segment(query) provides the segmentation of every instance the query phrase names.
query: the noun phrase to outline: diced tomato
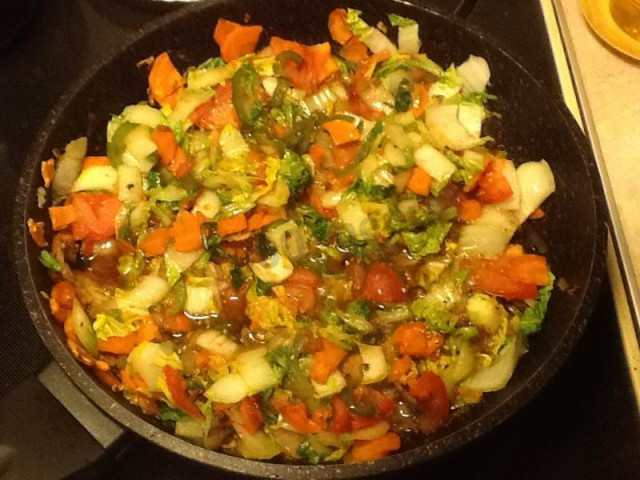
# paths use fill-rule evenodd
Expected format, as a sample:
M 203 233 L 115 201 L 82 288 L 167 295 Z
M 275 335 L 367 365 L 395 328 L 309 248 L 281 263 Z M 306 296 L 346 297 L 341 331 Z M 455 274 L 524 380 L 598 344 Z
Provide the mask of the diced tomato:
M 258 403 L 254 397 L 245 397 L 240 404 L 240 410 L 243 424 L 242 427 L 250 434 L 255 434 L 261 427 L 264 421 L 264 417 Z
M 321 426 L 309 418 L 308 410 L 305 404 L 301 402 L 299 403 L 294 403 L 288 402 L 281 413 L 282 413 L 287 423 L 296 430 L 304 434 L 318 433 L 322 430 Z
M 418 407 L 421 412 L 420 427 L 427 433 L 433 432 L 439 428 L 447 421 L 449 414 L 449 399 L 445 385 L 442 379 L 436 373 L 426 371 L 417 379 L 410 382 L 410 387 L 409 394 L 417 400 Z
M 476 195 L 479 200 L 486 204 L 502 202 L 512 197 L 513 192 L 507 179 L 502 172 L 505 164 L 505 160 L 501 158 L 494 158 L 487 166 L 482 174 L 477 181 L 478 190 Z
M 295 300 L 298 313 L 307 313 L 313 310 L 316 304 L 316 296 L 315 289 L 313 289 L 303 285 L 294 285 L 285 283 L 284 288 L 285 286 L 286 295 Z
M 341 171 L 347 168 L 354 162 L 358 148 L 359 144 L 357 143 L 350 143 L 352 144 L 347 144 L 336 146 L 332 149 L 333 157 L 333 161 L 336 167 Z
M 116 229 L 115 220 L 122 207 L 122 203 L 116 195 L 105 193 L 74 193 L 71 199 L 71 203 L 75 209 L 78 218 L 71 225 L 73 238 L 76 240 L 101 241 L 108 239 L 114 235 Z
M 286 280 L 285 284 L 294 285 L 304 286 L 313 289 L 317 288 L 321 284 L 321 280 L 318 274 L 310 270 L 302 268 L 297 268 L 290 277 Z
M 424 358 L 428 358 L 437 354 L 444 342 L 443 336 L 436 332 L 430 332 L 424 323 L 418 322 L 413 322 L 401 325 L 393 332 L 392 339 L 394 344 L 399 354 Z
M 345 59 L 351 61 L 355 63 L 359 63 L 364 61 L 368 59 L 368 47 L 356 36 L 352 36 L 344 45 L 340 50 L 340 55 Z
M 187 384 L 181 373 L 168 365 L 163 366 L 163 372 L 168 389 L 171 394 L 173 402 L 177 407 L 193 418 L 198 419 L 204 418 L 203 414 L 200 411 L 195 404 L 187 394 Z
M 396 272 L 390 267 L 383 263 L 374 263 L 370 268 L 366 274 L 362 296 L 363 298 L 377 303 L 388 304 L 402 303 L 406 301 L 407 297 L 405 283 Z
M 549 271 L 545 257 L 531 254 L 516 254 L 510 253 L 494 259 L 469 259 L 462 263 L 463 268 L 471 267 L 471 271 L 467 279 L 467 283 L 473 290 L 477 290 L 503 297 L 510 300 L 515 299 L 534 299 L 537 295 L 537 287 L 547 285 L 549 281 Z
M 351 412 L 349 412 L 351 431 L 357 431 L 377 424 L 381 422 L 380 418 L 374 417 L 368 417 L 360 416 Z
M 201 225 L 201 219 L 192 213 L 184 210 L 180 210 L 177 215 L 171 230 L 175 243 L 175 247 L 178 252 L 188 252 L 196 250 L 202 246 Z
M 195 109 L 190 115 L 190 120 L 197 126 L 210 129 L 215 128 L 223 128 L 226 124 L 230 124 L 237 128 L 240 126 L 239 119 L 232 102 L 232 89 L 231 82 L 227 82 L 223 85 L 219 85 L 215 90 L 215 94 L 212 98 Z
M 389 381 L 392 382 L 400 381 L 403 377 L 409 373 L 413 365 L 412 359 L 408 356 L 401 356 L 403 357 L 396 358 L 392 366 L 391 372 L 388 378 Z
M 359 385 L 354 390 L 354 399 L 359 402 L 365 402 L 373 405 L 376 413 L 376 417 L 383 419 L 387 419 L 395 411 L 396 405 L 394 401 L 383 393 L 369 386 Z
M 333 408 L 333 415 L 331 431 L 336 434 L 339 434 L 347 432 L 351 430 L 351 421 L 349 409 L 345 402 L 337 394 L 331 398 L 331 404 Z

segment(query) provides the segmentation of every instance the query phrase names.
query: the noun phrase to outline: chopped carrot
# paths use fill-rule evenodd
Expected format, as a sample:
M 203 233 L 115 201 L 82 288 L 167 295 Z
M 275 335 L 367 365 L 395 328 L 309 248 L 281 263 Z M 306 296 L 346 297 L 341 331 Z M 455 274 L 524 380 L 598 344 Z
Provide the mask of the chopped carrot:
M 483 208 L 481 203 L 479 201 L 472 199 L 467 199 L 460 202 L 457 207 L 457 214 L 459 219 L 463 221 L 468 222 L 475 220 L 481 217 Z
M 138 388 L 138 386 L 134 380 L 132 375 L 130 373 L 123 369 L 124 370 L 120 370 L 120 378 L 123 386 L 125 390 L 132 391 L 136 391 Z
M 270 41 L 270 47 L 274 55 L 287 51 L 294 52 L 301 56 L 303 60 L 299 64 L 292 60 L 288 60 L 284 62 L 284 68 L 287 76 L 294 87 L 305 90 L 308 93 L 315 91 L 320 83 L 321 83 L 334 73 L 338 71 L 338 65 L 331 55 L 331 47 L 328 42 L 310 46 L 286 40 L 279 37 L 272 37 Z
M 400 355 L 413 356 L 423 358 L 429 358 L 438 353 L 444 342 L 442 334 L 435 332 L 428 331 L 427 326 L 421 322 L 410 322 L 397 327 L 392 336 L 392 340 L 397 350 Z
M 342 45 L 349 41 L 353 37 L 353 33 L 347 24 L 347 13 L 346 9 L 336 8 L 329 14 L 328 25 L 331 36 L 335 41 Z
M 422 169 L 418 167 L 413 167 L 410 172 L 409 180 L 407 186 L 409 190 L 417 195 L 426 196 L 429 194 L 432 181 L 431 176 L 427 172 Z
M 360 85 L 363 83 L 368 83 L 372 77 L 376 67 L 378 63 L 384 62 L 390 58 L 390 53 L 386 49 L 376 53 L 367 59 L 367 61 L 360 64 L 356 71 L 356 82 Z
M 242 427 L 250 434 L 255 434 L 261 427 L 264 421 L 264 416 L 257 401 L 254 397 L 245 397 L 240 404 L 240 410 L 242 421 Z
M 184 79 L 175 67 L 170 58 L 167 52 L 164 52 L 156 57 L 153 64 L 148 78 L 150 93 L 151 97 L 162 106 L 167 105 L 174 108 L 184 84 Z
M 302 268 L 296 268 L 293 273 L 293 274 L 288 277 L 285 284 L 294 285 L 298 285 L 307 287 L 312 289 L 316 289 L 321 283 L 321 280 L 318 274 L 310 270 Z
M 96 166 L 110 166 L 111 164 L 109 158 L 106 156 L 87 156 L 83 161 L 82 168 L 85 169 L 90 168 Z
M 247 229 L 248 225 L 246 215 L 242 213 L 237 215 L 220 220 L 217 225 L 217 230 L 218 234 L 222 237 L 237 233 Z
M 67 281 L 62 281 L 55 284 L 52 288 L 50 296 L 50 308 L 53 315 L 56 320 L 61 323 L 65 322 L 69 316 L 73 307 L 73 304 L 75 296 L 75 290 L 72 284 Z
M 352 165 L 355 160 L 359 144 L 355 143 L 351 143 L 334 147 L 332 150 L 334 164 L 338 169 L 343 170 Z
M 368 48 L 357 36 L 353 36 L 352 38 L 348 40 L 340 50 L 340 55 L 345 59 L 351 61 L 355 63 L 360 63 L 366 61 L 369 57 L 368 51 L 369 52 Z
M 407 110 L 416 118 L 423 114 L 428 104 L 429 100 L 429 89 L 421 84 L 417 84 L 415 88 L 414 95 L 414 99 L 417 99 L 417 105 L 415 104 L 411 107 Z
M 49 188 L 54 177 L 55 173 L 55 161 L 52 157 L 51 159 L 41 162 L 41 173 L 43 180 L 45 188 Z
M 30 235 L 32 239 L 36 245 L 42 248 L 47 247 L 48 243 L 45 238 L 44 222 L 40 221 L 36 222 L 32 218 L 28 218 L 27 224 Z
M 254 52 L 263 28 L 262 26 L 247 26 L 232 22 L 221 18 L 218 22 L 214 31 L 214 39 L 219 46 L 223 60 L 227 62 L 234 60 L 250 53 Z
M 121 252 L 128 254 L 134 254 L 136 253 L 136 249 L 131 243 L 127 241 L 122 238 L 117 238 L 116 243 Z
M 191 330 L 192 326 L 192 322 L 191 319 L 182 313 L 175 315 L 169 315 L 163 317 L 161 326 L 162 330 L 167 331 L 173 333 L 185 333 Z
M 396 433 L 388 432 L 380 437 L 370 440 L 356 441 L 349 456 L 345 459 L 345 463 L 358 463 L 372 461 L 386 456 L 391 452 L 399 449 L 401 445 L 401 439 Z
M 249 231 L 257 230 L 278 220 L 285 218 L 286 214 L 283 209 L 273 209 L 258 207 L 249 217 L 247 223 Z
M 326 157 L 326 152 L 324 148 L 320 145 L 314 144 L 309 148 L 309 153 L 316 167 L 320 167 Z
M 388 378 L 389 381 L 392 382 L 400 381 L 403 377 L 409 373 L 413 365 L 413 362 L 409 356 L 401 356 L 403 357 L 396 358 L 393 363 L 391 373 Z
M 88 248 L 90 242 L 96 242 L 108 239 L 115 234 L 116 226 L 116 217 L 122 208 L 122 203 L 116 195 L 104 193 L 81 192 L 73 194 L 70 203 L 74 208 L 77 214 L 77 218 L 71 225 L 74 240 L 86 240 Z
M 541 208 L 537 208 L 530 216 L 529 218 L 533 220 L 544 218 L 546 215 L 546 213 Z
M 175 177 L 181 178 L 188 174 L 194 164 L 188 157 L 186 153 L 177 143 L 172 130 L 168 127 L 160 125 L 152 132 L 152 141 L 156 144 L 158 155 L 160 156 L 162 164 L 168 168 Z
M 274 36 L 270 40 L 270 47 L 272 51 L 273 55 L 277 55 L 283 52 L 287 51 L 291 51 L 298 54 L 303 57 L 305 52 L 305 45 L 297 42 L 286 40 L 280 37 Z
M 204 416 L 197 407 L 193 400 L 189 396 L 187 390 L 187 383 L 182 374 L 172 367 L 168 365 L 164 365 L 162 372 L 163 372 L 167 387 L 172 398 L 172 403 L 193 418 L 198 419 L 203 419 Z
M 202 221 L 202 217 L 181 209 L 178 213 L 171 229 L 171 232 L 175 242 L 175 247 L 178 252 L 187 252 L 199 249 L 202 245 L 201 225 Z
M 280 123 L 274 123 L 272 127 L 272 128 L 274 132 L 279 138 L 283 138 L 287 136 L 288 132 L 288 128 Z
M 201 350 L 196 353 L 195 361 L 196 367 L 202 370 L 206 370 L 209 368 L 211 356 L 211 351 L 204 349 L 206 350 Z
M 148 233 L 141 242 L 139 246 L 145 256 L 150 257 L 162 255 L 165 251 L 167 242 L 168 242 L 172 235 L 171 229 L 166 228 L 157 228 Z
M 121 386 L 121 382 L 111 371 L 107 370 L 105 371 L 95 366 L 91 369 L 98 379 L 114 391 L 120 390 Z
M 78 214 L 73 204 L 63 205 L 65 206 L 51 207 L 49 209 L 49 214 L 51 221 L 53 230 L 56 231 L 62 230 L 66 228 L 78 219 Z
M 103 352 L 121 355 L 129 354 L 137 344 L 137 333 L 132 333 L 128 335 L 120 337 L 116 336 L 108 337 L 107 340 L 98 340 L 98 350 Z
M 310 373 L 312 379 L 319 383 L 326 383 L 330 375 L 339 365 L 346 356 L 347 352 L 323 337 L 321 338 L 322 346 L 322 350 L 314 353 L 312 366 Z
M 336 145 L 341 145 L 360 140 L 360 132 L 352 122 L 344 120 L 332 120 L 327 122 L 323 123 L 322 127 L 330 134 L 333 140 Z
M 136 344 L 140 344 L 144 342 L 151 341 L 159 337 L 159 331 L 157 326 L 154 322 L 150 321 L 144 321 L 137 330 L 136 335 Z

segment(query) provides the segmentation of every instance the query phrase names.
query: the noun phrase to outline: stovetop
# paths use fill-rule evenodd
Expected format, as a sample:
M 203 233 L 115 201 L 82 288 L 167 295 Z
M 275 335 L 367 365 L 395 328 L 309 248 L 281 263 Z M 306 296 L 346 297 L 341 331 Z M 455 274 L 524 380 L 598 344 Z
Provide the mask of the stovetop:
M 621 343 L 609 287 L 605 284 L 592 319 L 575 351 L 557 375 L 539 395 L 517 414 L 487 435 L 452 454 L 388 477 L 403 475 L 442 479 L 619 479 L 638 478 L 640 470 L 640 422 Z M 100 61 L 138 31 L 142 24 L 162 15 L 157 9 L 149 8 L 151 0 L 126 1 L 88 0 L 46 0 L 28 26 L 0 56 L 0 166 L 2 173 L 0 195 L 0 399 L 13 396 L 28 414 L 33 388 L 33 376 L 52 360 L 38 337 L 22 302 L 14 269 L 11 236 L 11 221 L 16 188 L 30 142 L 48 112 L 66 89 L 87 68 Z M 460 10 L 479 28 L 498 39 L 554 96 L 562 97 L 539 3 L 535 0 L 466 0 Z M 154 446 L 141 439 L 134 439 L 119 458 L 106 460 L 91 473 L 77 478 L 134 479 L 231 478 L 229 474 L 196 464 Z M 48 449 L 29 452 L 35 472 L 55 455 L 62 459 L 66 452 L 52 444 Z M 17 412 L 2 411 L 3 404 L 0 400 L 0 446 L 18 434 L 6 431 Z M 69 431 L 78 442 L 71 444 L 88 463 L 93 440 L 85 434 Z M 422 0 L 423 3 L 451 13 L 458 5 L 458 0 Z M 67 412 L 59 406 L 55 415 L 61 426 Z M 23 421 L 37 422 L 37 414 Z M 43 402 L 52 403 L 53 399 L 39 398 Z

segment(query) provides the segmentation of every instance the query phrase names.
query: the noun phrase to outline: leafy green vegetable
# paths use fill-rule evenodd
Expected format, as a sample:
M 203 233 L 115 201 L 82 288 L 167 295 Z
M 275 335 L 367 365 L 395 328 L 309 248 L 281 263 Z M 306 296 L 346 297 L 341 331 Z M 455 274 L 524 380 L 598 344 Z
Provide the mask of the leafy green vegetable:
M 410 309 L 415 317 L 425 320 L 430 330 L 442 333 L 448 333 L 453 329 L 452 320 L 454 320 L 454 316 L 443 302 L 433 298 L 420 298 L 411 303 Z
M 365 21 L 360 18 L 362 11 L 355 9 L 348 8 L 347 11 L 347 15 L 346 22 L 348 26 L 351 30 L 353 34 L 358 36 L 362 38 L 363 37 L 367 36 L 370 31 L 370 27 Z
M 262 258 L 267 258 L 271 256 L 276 253 L 276 249 L 272 243 L 268 239 L 264 232 L 260 232 L 255 238 L 256 247 L 258 251 Z
M 484 104 L 490 100 L 497 100 L 497 96 L 490 94 L 486 92 L 472 92 L 463 96 L 461 100 L 463 102 L 468 102 L 480 104 Z
M 382 201 L 390 197 L 393 193 L 395 189 L 394 185 L 387 186 L 374 184 L 370 181 L 360 178 L 359 177 L 348 190 L 348 192 L 353 192 L 361 196 L 365 196 L 375 201 Z
M 347 304 L 345 311 L 347 313 L 361 316 L 368 320 L 371 316 L 371 309 L 369 303 L 365 300 L 359 300 L 357 301 L 352 301 Z
M 316 465 L 323 461 L 326 456 L 316 451 L 310 444 L 308 440 L 304 440 L 299 446 L 297 452 L 299 456 L 310 464 Z
M 181 410 L 177 409 L 178 408 L 173 408 L 161 402 L 159 416 L 161 420 L 165 421 L 176 422 L 188 419 L 190 417 Z
M 310 229 L 313 236 L 320 241 L 326 241 L 328 237 L 330 222 L 324 218 L 312 207 L 306 204 L 302 204 L 297 207 L 297 211 L 303 224 L 307 226 Z
M 258 296 L 262 296 L 266 295 L 271 291 L 272 287 L 272 285 L 259 279 L 256 279 L 256 284 L 255 289 L 256 293 Z
M 292 194 L 295 195 L 300 193 L 312 182 L 312 174 L 311 169 L 307 162 L 297 154 L 291 150 L 287 149 L 284 154 L 279 172 L 281 177 L 287 184 Z
M 394 107 L 397 111 L 402 112 L 406 112 L 412 104 L 413 98 L 411 92 L 408 88 L 408 82 L 405 78 L 399 85 L 396 92 L 394 99 Z
M 373 242 L 367 239 L 358 239 L 347 233 L 338 234 L 337 243 L 338 250 L 345 251 L 358 258 L 363 258 L 373 251 L 377 250 L 377 245 Z
M 287 373 L 289 368 L 292 355 L 291 349 L 287 345 L 282 345 L 267 354 L 267 358 L 275 374 L 278 379 L 278 383 L 280 383 Z
M 430 87 L 429 94 L 436 96 L 440 96 L 445 98 L 449 98 L 457 94 L 461 90 L 463 83 L 453 63 L 440 77 L 438 81 Z
M 442 68 L 424 55 L 412 55 L 409 59 L 405 59 L 394 57 L 380 64 L 376 69 L 373 76 L 375 78 L 383 78 L 396 71 L 405 71 L 411 68 L 417 68 L 425 71 L 438 78 L 443 74 Z
M 429 254 L 434 254 L 439 252 L 443 241 L 451 227 L 451 223 L 437 223 L 427 227 L 423 232 L 416 233 L 412 232 L 402 232 L 401 236 L 410 253 L 413 258 L 419 259 Z
M 201 64 L 197 67 L 200 70 L 207 70 L 209 69 L 222 67 L 226 65 L 225 61 L 220 57 L 212 57 L 207 60 Z
M 49 269 L 57 272 L 61 271 L 61 265 L 51 253 L 45 250 L 42 250 L 39 256 L 39 260 L 42 265 Z
M 169 294 L 163 303 L 164 303 L 167 308 L 166 313 L 169 315 L 175 315 L 183 311 L 186 302 L 187 296 L 187 289 L 184 281 L 180 278 L 173 286 Z
M 360 145 L 358 149 L 353 163 L 347 168 L 342 171 L 339 175 L 344 176 L 355 170 L 358 166 L 379 144 L 382 139 L 382 136 L 384 132 L 384 121 L 378 120 L 369 132 L 364 141 Z
M 134 332 L 138 329 L 138 325 L 132 322 L 125 322 L 121 313 L 118 315 L 112 315 L 105 313 L 97 313 L 95 322 L 93 324 L 93 328 L 96 334 L 96 337 L 101 340 L 106 340 L 110 337 L 116 336 L 121 337 L 126 336 Z
M 254 66 L 249 63 L 244 63 L 236 72 L 232 78 L 232 98 L 234 106 L 242 123 L 247 126 L 254 126 L 262 115 L 263 105 L 255 98 L 259 98 L 256 94 L 257 89 L 260 84 L 260 77 Z
M 412 19 L 400 16 L 400 15 L 393 14 L 389 14 L 388 17 L 390 22 L 392 26 L 400 27 L 413 25 L 416 24 L 416 21 Z
M 243 273 L 241 268 L 239 264 L 234 264 L 233 268 L 232 268 L 230 273 L 231 277 L 231 282 L 233 287 L 236 291 L 240 289 L 244 282 L 244 278 Z
M 521 318 L 520 325 L 521 330 L 525 336 L 527 336 L 538 332 L 541 328 L 553 287 L 555 276 L 550 272 L 549 279 L 549 285 L 541 289 L 533 305 L 528 307 L 525 309 Z

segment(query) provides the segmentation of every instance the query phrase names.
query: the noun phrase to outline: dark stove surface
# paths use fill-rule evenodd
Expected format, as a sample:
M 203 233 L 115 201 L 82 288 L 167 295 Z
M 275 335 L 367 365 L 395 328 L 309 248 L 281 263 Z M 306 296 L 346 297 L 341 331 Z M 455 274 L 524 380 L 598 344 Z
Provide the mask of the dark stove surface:
M 640 423 L 620 339 L 610 292 L 605 284 L 593 318 L 576 350 L 556 377 L 526 408 L 488 435 L 453 454 L 395 475 L 445 479 L 627 479 L 640 477 Z M 30 142 L 47 114 L 61 95 L 85 69 L 100 61 L 137 31 L 144 23 L 161 15 L 157 10 L 147 8 L 153 1 L 47 0 L 26 29 L 0 57 L 0 167 L 3 173 L 0 191 L 0 305 L 0 398 L 43 368 L 51 359 L 38 337 L 22 302 L 13 266 L 11 224 L 16 187 Z M 474 6 L 468 18 L 479 28 L 495 37 L 545 85 L 551 95 L 560 96 L 559 86 L 539 4 L 536 0 L 478 0 L 465 2 Z M 119 460 L 108 465 L 107 471 L 91 478 L 115 479 L 166 479 L 231 478 L 229 474 L 199 466 L 140 440 L 133 442 Z M 457 0 L 422 0 L 425 4 L 450 12 L 457 6 Z M 33 451 L 34 465 L 47 456 L 60 454 L 53 448 L 49 451 Z M 0 433 L 4 429 L 3 420 L 10 412 L 0 412 Z M 0 434 L 0 444 L 11 434 Z

